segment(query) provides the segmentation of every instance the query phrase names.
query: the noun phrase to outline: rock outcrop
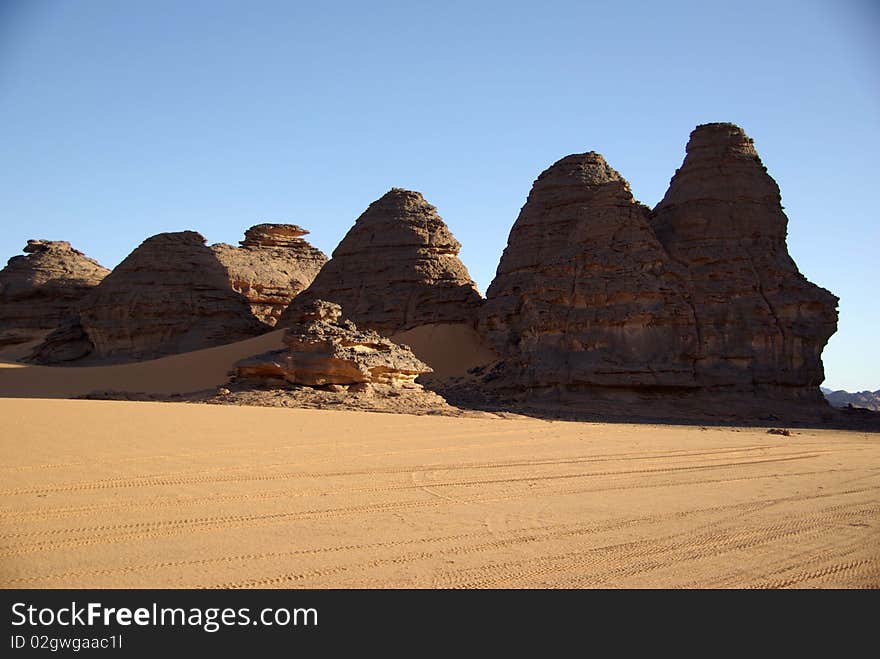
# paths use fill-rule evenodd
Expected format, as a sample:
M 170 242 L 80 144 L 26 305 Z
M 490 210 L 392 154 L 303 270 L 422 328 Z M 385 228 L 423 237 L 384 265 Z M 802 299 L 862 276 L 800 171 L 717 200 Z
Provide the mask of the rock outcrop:
M 401 388 L 422 389 L 415 381 L 417 376 L 431 372 L 431 368 L 416 358 L 408 347 L 396 344 L 372 331 L 361 331 L 349 320 L 340 320 L 342 310 L 340 305 L 317 299 L 304 306 L 300 316 L 285 333 L 283 341 L 287 348 L 246 359 L 237 364 L 237 378 L 316 387 L 355 387 L 356 391 L 370 385 L 384 385 Z
M 348 317 L 360 326 L 388 335 L 429 323 L 474 323 L 481 298 L 465 267 L 457 256 L 460 246 L 432 205 L 426 202 L 420 193 L 394 188 L 376 201 L 360 216 L 308 288 L 295 298 L 279 321 L 283 325 L 292 324 L 309 303 L 321 299 L 340 304 Z
M 779 189 L 762 164 L 751 140 L 740 127 L 727 123 L 699 125 L 691 134 L 683 166 L 677 171 L 663 200 L 654 209 L 651 226 L 672 259 L 686 268 L 691 284 L 691 296 L 699 332 L 699 351 L 695 367 L 701 387 L 727 387 L 819 399 L 818 386 L 825 378 L 820 354 L 837 325 L 837 296 L 809 282 L 800 272 L 786 249 L 787 218 L 782 209 Z
M 574 388 L 588 386 L 630 387 L 649 386 L 694 386 L 693 358 L 698 347 L 694 313 L 687 301 L 687 277 L 685 269 L 670 260 L 650 228 L 648 208 L 634 200 L 628 183 L 595 151 L 563 157 L 538 177 L 514 225 L 481 313 L 480 329 L 499 354 L 506 356 L 503 383 L 516 388 Z
M 301 238 L 309 232 L 293 224 L 259 224 L 248 229 L 239 248 L 221 243 L 210 246 L 217 258 L 227 269 L 232 288 L 246 298 L 255 317 L 269 326 L 273 326 L 294 297 L 309 286 L 318 272 L 327 260 L 326 255 Z
M 588 388 L 711 391 L 819 401 L 818 385 L 823 379 L 821 351 L 837 325 L 836 297 L 803 278 L 786 249 L 787 219 L 782 210 L 778 187 L 762 165 L 750 138 L 733 124 L 708 124 L 693 131 L 684 163 L 673 178 L 668 193 L 653 212 L 633 200 L 626 182 L 595 152 L 565 157 L 539 176 L 517 220 L 480 315 L 480 329 L 504 359 L 486 376 L 501 388 L 535 391 L 576 391 Z
M 62 328 L 38 349 L 35 361 L 45 362 L 60 358 L 64 350 L 84 346 L 84 340 L 92 345 L 91 357 L 116 361 L 147 359 L 230 343 L 260 334 L 268 328 L 252 315 L 247 300 L 231 288 L 226 269 L 206 245 L 204 237 L 193 231 L 159 234 L 147 239 L 113 270 L 81 303 L 78 321 Z
M 22 343 L 39 338 L 49 330 L 56 328 L 64 319 L 76 313 L 79 303 L 111 272 L 64 241 L 29 240 L 24 250 L 26 255 L 12 257 L 5 268 L 0 271 L 0 345 Z

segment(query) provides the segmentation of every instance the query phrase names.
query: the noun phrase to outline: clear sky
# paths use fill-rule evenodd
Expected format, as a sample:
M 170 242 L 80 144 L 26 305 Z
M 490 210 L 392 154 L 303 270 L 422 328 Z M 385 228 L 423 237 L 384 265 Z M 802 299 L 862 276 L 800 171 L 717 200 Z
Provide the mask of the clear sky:
M 880 2 L 865 0 L 597 2 L 505 1 L 384 2 L 31 0 L 0 0 L 0 200 L 0 259 L 18 254 L 28 238 L 63 239 L 112 268 L 145 238 L 159 232 L 198 229 L 210 242 L 237 243 L 246 227 L 259 222 L 294 222 L 312 231 L 311 242 L 329 254 L 360 213 L 393 185 L 418 190 L 435 205 L 463 246 L 461 257 L 484 293 L 533 180 L 547 166 L 566 154 L 597 150 L 630 182 L 636 198 L 653 207 L 682 160 L 689 133 L 700 122 L 733 121 L 750 133 L 770 173 L 780 185 L 789 222 L 789 249 L 805 276 L 841 297 L 839 330 L 825 350 L 826 386 L 856 390 L 880 388 L 877 193 L 880 183 Z

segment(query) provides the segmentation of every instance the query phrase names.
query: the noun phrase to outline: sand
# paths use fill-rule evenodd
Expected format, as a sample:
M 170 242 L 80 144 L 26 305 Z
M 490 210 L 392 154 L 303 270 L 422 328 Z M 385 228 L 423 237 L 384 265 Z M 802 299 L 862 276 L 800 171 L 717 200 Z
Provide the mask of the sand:
M 420 417 L 403 415 L 169 403 L 74 400 L 1 399 L 0 587 L 259 587 L 578 588 L 601 587 L 880 587 L 880 434 L 798 429 L 792 437 L 767 434 L 763 429 L 555 422 L 531 419 Z
M 282 347 L 283 330 L 277 330 L 254 338 L 231 344 L 142 362 L 105 366 L 78 367 L 74 366 L 55 367 L 37 366 L 13 362 L 12 351 L 0 355 L 1 360 L 4 356 L 7 361 L 0 363 L 0 397 L 70 398 L 103 391 L 155 394 L 189 393 L 219 387 L 229 379 L 228 373 L 237 361 L 253 355 Z
M 232 344 L 142 362 L 104 366 L 72 366 L 50 367 L 25 364 L 14 361 L 28 352 L 32 342 L 24 346 L 13 346 L 0 351 L 0 397 L 47 398 L 73 398 L 97 392 L 121 392 L 163 395 L 184 394 L 218 388 L 228 381 L 229 374 L 237 361 L 259 353 L 282 348 L 283 330 L 277 330 L 261 336 Z M 496 360 L 494 353 L 482 344 L 478 335 L 471 327 L 461 324 L 437 324 L 424 326 L 395 335 L 392 340 L 410 345 L 417 356 L 434 368 L 433 377 L 465 376 L 468 369 Z
M 417 357 L 434 369 L 432 376 L 436 378 L 446 378 L 466 375 L 468 369 L 488 364 L 498 359 L 494 352 L 484 344 L 478 333 L 468 324 L 428 324 L 392 335 L 392 340 L 409 346 Z

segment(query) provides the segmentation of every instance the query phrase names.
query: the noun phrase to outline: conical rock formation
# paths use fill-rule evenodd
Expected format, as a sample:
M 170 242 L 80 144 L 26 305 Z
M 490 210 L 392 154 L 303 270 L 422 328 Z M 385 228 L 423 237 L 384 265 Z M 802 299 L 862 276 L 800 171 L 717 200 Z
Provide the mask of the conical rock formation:
M 539 175 L 513 228 L 481 313 L 480 330 L 500 354 L 507 356 L 501 386 L 534 388 L 600 386 L 624 387 L 645 386 L 694 386 L 692 358 L 696 348 L 695 318 L 687 300 L 687 283 L 684 269 L 671 261 L 649 227 L 649 209 L 634 200 L 628 183 L 595 151 L 565 157 Z
M 361 326 L 387 335 L 430 323 L 474 323 L 481 298 L 465 267 L 457 256 L 460 246 L 432 205 L 426 202 L 420 193 L 394 188 L 376 201 L 360 216 L 308 288 L 295 298 L 280 320 L 282 326 L 294 322 L 305 306 L 319 298 L 342 305 L 345 315 Z
M 684 163 L 676 173 L 665 196 L 653 212 L 652 227 L 673 260 L 687 268 L 699 331 L 698 359 L 695 365 L 702 386 L 720 386 L 759 391 L 780 391 L 789 396 L 819 397 L 818 386 L 824 378 L 821 354 L 828 339 L 836 330 L 838 297 L 806 280 L 786 250 L 787 218 L 782 209 L 779 188 L 763 166 L 752 141 L 740 127 L 727 123 L 699 125 L 691 134 Z
M 64 343 L 57 334 L 82 347 L 85 338 L 93 346 L 92 357 L 117 361 L 147 359 L 230 343 L 259 334 L 267 329 L 251 313 L 246 299 L 232 289 L 225 268 L 205 243 L 204 237 L 193 231 L 159 234 L 147 239 L 113 270 L 80 305 L 79 325 L 63 327 L 35 356 L 35 361 L 50 361 L 64 354 Z

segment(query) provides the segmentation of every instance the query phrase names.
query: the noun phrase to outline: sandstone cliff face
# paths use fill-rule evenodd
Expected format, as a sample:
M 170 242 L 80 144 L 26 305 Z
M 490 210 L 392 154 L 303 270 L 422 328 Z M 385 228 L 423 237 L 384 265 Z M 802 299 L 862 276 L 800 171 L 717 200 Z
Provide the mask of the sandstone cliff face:
M 837 296 L 809 282 L 798 270 L 786 247 L 787 223 L 776 182 L 766 172 L 750 138 L 734 124 L 718 123 L 699 126 L 692 132 L 684 163 L 673 177 L 668 192 L 653 212 L 652 226 L 671 258 L 686 268 L 691 282 L 692 299 L 699 331 L 699 356 L 695 366 L 701 386 L 732 386 L 743 389 L 781 389 L 788 395 L 818 397 L 818 386 L 824 377 L 821 353 L 837 322 Z
M 284 339 L 287 349 L 263 354 L 238 362 L 237 371 L 239 378 L 275 381 L 310 386 L 388 385 L 413 389 L 422 389 L 415 382 L 415 377 L 433 370 L 414 356 L 408 347 L 396 344 L 372 331 L 361 331 L 349 320 L 340 321 L 342 310 L 339 305 L 318 300 L 303 306 L 303 311 L 295 323 L 285 332 Z
M 204 237 L 193 231 L 159 234 L 147 239 L 113 270 L 81 305 L 80 324 L 94 347 L 93 354 L 96 358 L 146 359 L 229 343 L 257 335 L 267 328 L 251 314 L 246 298 L 231 288 L 226 269 L 206 245 Z
M 301 238 L 309 232 L 293 224 L 259 224 L 246 231 L 244 240 L 236 247 L 220 243 L 210 246 L 218 260 L 226 267 L 232 288 L 246 298 L 255 317 L 269 326 L 274 326 L 281 314 L 295 296 L 309 286 L 318 272 L 327 260 L 326 255 Z
M 0 344 L 23 342 L 33 339 L 56 327 L 67 317 L 75 313 L 79 302 L 111 272 L 73 247 L 66 241 L 29 240 L 24 250 L 27 255 L 12 257 L 5 268 L 0 271 Z
M 480 329 L 500 354 L 506 355 L 505 374 L 506 384 L 529 387 L 632 386 L 694 386 L 693 358 L 698 345 L 694 314 L 688 302 L 686 270 L 670 260 L 650 228 L 649 209 L 634 200 L 628 183 L 594 151 L 565 157 L 539 175 L 513 228 L 480 317 Z
M 568 156 L 540 175 L 515 225 L 480 316 L 480 330 L 504 358 L 488 378 L 509 389 L 573 391 L 586 388 L 687 388 L 692 390 L 769 394 L 818 400 L 818 385 L 823 377 L 820 353 L 837 324 L 836 296 L 810 283 L 799 273 L 786 248 L 787 220 L 782 210 L 778 187 L 763 167 L 750 139 L 732 124 L 708 124 L 693 132 L 684 164 L 676 174 L 663 201 L 652 212 L 632 199 L 628 184 L 595 153 Z
M 307 304 L 319 298 L 341 305 L 346 316 L 361 326 L 387 335 L 429 323 L 474 323 L 481 298 L 465 267 L 457 257 L 460 246 L 436 211 L 419 193 L 395 188 L 376 201 L 361 215 L 308 288 L 295 298 L 281 318 L 281 325 L 293 322 Z

